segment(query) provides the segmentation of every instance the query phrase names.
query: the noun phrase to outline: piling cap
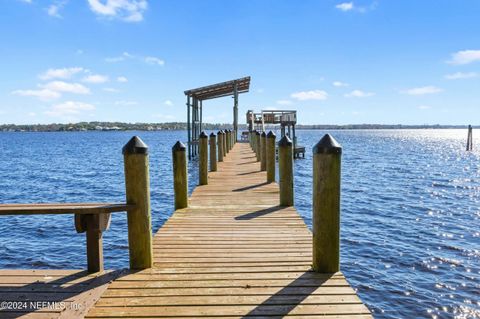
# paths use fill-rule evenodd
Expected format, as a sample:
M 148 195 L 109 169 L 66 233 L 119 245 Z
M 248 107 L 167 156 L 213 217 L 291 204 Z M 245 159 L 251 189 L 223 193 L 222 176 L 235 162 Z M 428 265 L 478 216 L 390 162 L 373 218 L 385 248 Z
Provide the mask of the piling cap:
M 288 146 L 292 146 L 293 144 L 291 139 L 286 135 L 282 137 L 278 143 L 278 146 L 281 147 Z
M 268 135 L 267 133 L 267 138 L 275 138 L 276 136 L 274 132 L 273 131 L 269 131 Z
M 122 149 L 122 155 L 141 154 L 148 154 L 148 146 L 137 136 L 133 136 Z
M 218 135 L 223 134 L 223 131 L 221 130 L 220 129 L 217 133 Z
M 178 151 L 186 151 L 186 147 L 181 141 L 177 141 L 172 148 L 172 150 L 173 152 Z
M 329 134 L 325 134 L 322 138 L 313 148 L 313 154 L 341 154 L 342 152 L 342 148 L 340 144 Z
M 261 135 L 260 132 L 256 131 L 255 132 L 256 135 Z
M 261 137 L 266 137 L 267 136 L 264 130 L 261 134 Z
M 213 131 L 210 135 L 210 137 L 216 137 L 216 135 Z
M 199 138 L 208 138 L 208 135 L 204 132 L 206 131 L 202 131 L 199 136 Z

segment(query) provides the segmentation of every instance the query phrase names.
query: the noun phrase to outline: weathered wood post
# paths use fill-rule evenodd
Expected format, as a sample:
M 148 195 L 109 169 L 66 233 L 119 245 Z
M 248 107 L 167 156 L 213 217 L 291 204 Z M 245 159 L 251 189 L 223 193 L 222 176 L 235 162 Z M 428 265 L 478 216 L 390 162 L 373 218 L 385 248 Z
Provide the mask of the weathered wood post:
M 227 134 L 226 130 L 222 130 L 223 134 L 223 151 L 224 157 L 226 156 L 228 152 L 227 149 Z
M 184 208 L 188 207 L 188 178 L 187 169 L 186 152 L 186 148 L 184 144 L 179 141 L 178 140 L 172 148 L 173 171 L 174 183 L 174 204 L 175 210 Z
M 473 147 L 473 143 L 472 126 L 470 125 L 468 126 L 467 141 L 467 145 L 466 150 L 468 151 L 472 151 Z
M 267 178 L 267 182 L 271 183 L 275 181 L 275 177 L 276 151 L 275 153 L 276 147 L 276 135 L 271 131 L 267 134 L 266 141 L 266 156 Z
M 255 145 L 256 139 L 256 130 L 255 130 L 251 132 L 251 144 L 252 150 L 253 150 L 255 154 L 256 152 L 256 143 Z
M 86 242 L 87 262 L 88 272 L 92 273 L 102 271 L 104 270 L 103 249 L 103 240 L 102 236 L 104 231 L 109 228 L 110 220 L 110 213 L 104 213 L 102 214 L 75 214 L 74 216 L 76 232 L 81 233 L 86 232 Z
M 229 140 L 228 138 L 229 143 L 228 144 L 229 151 L 231 150 L 233 146 L 232 143 L 232 139 L 233 141 L 232 136 L 233 138 L 232 130 L 230 129 L 228 130 L 228 134 Z
M 261 134 L 260 138 L 261 142 L 261 171 L 266 171 L 267 159 L 266 150 L 267 143 L 266 138 L 266 134 L 264 130 Z
M 218 162 L 223 162 L 224 153 L 223 152 L 223 141 L 224 135 L 222 131 L 221 130 L 217 132 L 218 140 L 217 142 L 218 146 L 217 148 L 218 152 Z
M 255 134 L 255 149 L 257 163 L 261 161 L 261 136 L 260 132 L 256 131 Z
M 209 140 L 210 146 L 210 170 L 213 171 L 217 171 L 217 150 L 216 146 L 217 140 L 216 142 L 216 137 L 215 133 L 212 132 L 210 135 L 210 142 Z
M 340 192 L 341 170 L 341 158 L 342 148 L 335 139 L 327 134 L 313 147 L 313 211 L 312 215 L 313 233 L 313 267 L 314 271 L 324 273 L 331 273 L 339 271 L 340 267 Z
M 136 206 L 129 210 L 127 215 L 128 225 L 129 252 L 131 269 L 140 269 L 151 268 L 153 264 L 152 239 L 151 216 L 150 195 L 149 166 L 148 147 L 138 136 L 134 136 L 123 148 L 126 192 L 126 200 L 127 204 Z
M 208 136 L 203 130 L 199 136 L 199 185 L 207 185 L 208 183 Z
M 293 173 L 293 144 L 290 138 L 285 135 L 278 143 L 279 172 L 280 203 L 280 206 L 294 206 Z

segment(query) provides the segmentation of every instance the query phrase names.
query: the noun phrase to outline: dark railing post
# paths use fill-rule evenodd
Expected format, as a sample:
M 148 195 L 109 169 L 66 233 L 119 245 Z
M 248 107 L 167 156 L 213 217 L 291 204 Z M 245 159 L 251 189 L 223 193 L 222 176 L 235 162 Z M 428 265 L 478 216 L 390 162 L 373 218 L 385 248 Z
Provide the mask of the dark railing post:
M 276 159 L 276 135 L 271 131 L 267 134 L 266 141 L 266 156 L 267 178 L 267 182 L 271 183 L 275 181 L 275 174 L 276 167 L 275 169 Z
M 208 136 L 203 130 L 199 136 L 199 185 L 207 185 L 208 183 Z
M 135 206 L 131 209 L 127 213 L 130 263 L 130 269 L 140 269 L 151 268 L 153 264 L 152 239 L 151 217 L 150 196 L 149 165 L 148 147 L 139 137 L 134 136 L 123 148 L 125 174 L 126 196 L 127 204 Z
M 313 147 L 313 211 L 312 215 L 313 233 L 313 267 L 314 271 L 324 273 L 333 273 L 340 270 L 340 193 L 341 171 L 341 158 L 342 148 L 333 137 L 327 134 Z
M 210 135 L 210 142 L 209 140 L 210 146 L 210 170 L 213 171 L 217 171 L 217 150 L 216 145 L 217 141 L 215 133 L 212 132 Z
M 280 206 L 294 206 L 293 173 L 293 144 L 289 137 L 285 135 L 278 143 L 279 172 L 280 201 Z
M 175 210 L 184 208 L 188 207 L 188 180 L 187 169 L 186 152 L 186 148 L 184 144 L 179 141 L 178 140 L 172 148 L 173 171 L 174 187 L 174 204 Z
M 261 142 L 261 171 L 265 171 L 266 169 L 266 159 L 267 161 L 266 154 L 266 146 L 267 148 L 266 141 L 266 134 L 264 130 L 261 134 L 260 138 Z

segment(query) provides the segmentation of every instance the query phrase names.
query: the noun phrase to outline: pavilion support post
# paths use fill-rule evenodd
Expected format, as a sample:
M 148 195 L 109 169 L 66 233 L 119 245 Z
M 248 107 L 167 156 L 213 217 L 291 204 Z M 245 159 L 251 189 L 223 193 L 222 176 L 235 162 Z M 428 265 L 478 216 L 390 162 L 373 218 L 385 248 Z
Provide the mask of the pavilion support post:
M 335 139 L 327 134 L 313 147 L 313 210 L 312 215 L 313 237 L 313 270 L 322 273 L 333 273 L 340 271 L 340 205 L 341 157 L 342 149 Z
M 238 125 L 238 85 L 236 80 L 234 83 L 234 106 L 233 110 L 234 112 L 234 116 L 233 131 L 234 135 L 233 138 L 235 142 L 237 141 Z
M 191 158 L 192 153 L 191 150 L 191 123 L 190 100 L 190 96 L 187 96 L 187 122 L 188 140 L 188 156 L 190 160 Z

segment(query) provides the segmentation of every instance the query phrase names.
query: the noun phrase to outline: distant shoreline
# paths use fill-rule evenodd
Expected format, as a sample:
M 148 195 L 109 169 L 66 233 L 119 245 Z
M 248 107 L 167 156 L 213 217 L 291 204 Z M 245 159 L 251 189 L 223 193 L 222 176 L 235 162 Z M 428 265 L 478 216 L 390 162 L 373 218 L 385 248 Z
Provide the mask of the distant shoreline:
M 0 125 L 0 132 L 41 132 L 92 131 L 152 131 L 175 130 L 187 130 L 187 124 L 183 122 L 155 123 L 133 123 L 111 122 L 79 122 L 81 123 L 59 124 L 55 123 L 49 124 L 33 124 L 27 125 L 5 124 Z M 338 125 L 327 125 L 323 124 L 313 125 L 304 125 L 298 124 L 295 129 L 302 130 L 310 129 L 327 130 L 365 130 L 388 129 L 466 129 L 468 125 L 407 125 L 397 124 L 393 125 L 377 124 L 360 124 Z M 211 123 L 204 123 L 202 127 L 206 130 L 230 129 L 232 126 L 231 124 Z M 246 125 L 239 125 L 239 130 L 243 131 L 248 129 Z M 480 126 L 474 124 L 473 128 L 480 128 Z M 268 130 L 276 126 L 266 126 Z

